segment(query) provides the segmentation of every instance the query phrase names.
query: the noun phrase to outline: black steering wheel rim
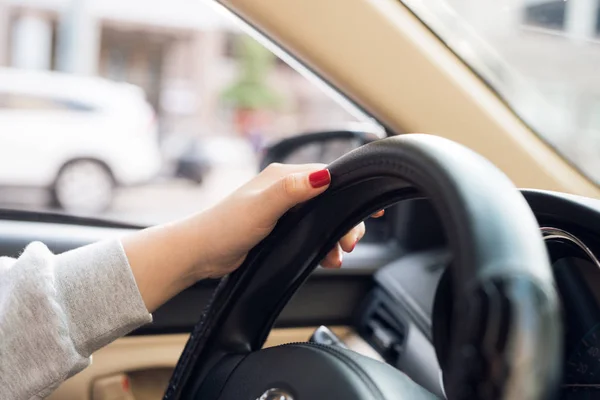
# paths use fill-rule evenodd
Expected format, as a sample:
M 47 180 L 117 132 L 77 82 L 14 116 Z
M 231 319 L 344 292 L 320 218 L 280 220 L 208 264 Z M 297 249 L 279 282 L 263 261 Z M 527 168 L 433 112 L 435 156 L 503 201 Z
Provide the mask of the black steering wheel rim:
M 544 399 L 554 390 L 559 377 L 562 337 L 558 302 L 548 258 L 536 221 L 524 199 L 508 179 L 488 161 L 464 147 L 450 141 L 429 135 L 402 135 L 366 145 L 344 156 L 329 166 L 332 177 L 331 187 L 323 195 L 288 212 L 269 236 L 251 251 L 241 268 L 222 280 L 201 320 L 194 329 L 172 377 L 164 399 L 191 398 L 201 390 L 210 371 L 228 359 L 236 360 L 261 348 L 277 316 L 297 289 L 317 266 L 318 262 L 345 232 L 372 213 L 404 199 L 427 196 L 441 217 L 450 247 L 454 254 L 453 284 L 454 301 L 450 347 L 441 363 L 444 370 L 447 394 L 449 399 L 484 398 Z

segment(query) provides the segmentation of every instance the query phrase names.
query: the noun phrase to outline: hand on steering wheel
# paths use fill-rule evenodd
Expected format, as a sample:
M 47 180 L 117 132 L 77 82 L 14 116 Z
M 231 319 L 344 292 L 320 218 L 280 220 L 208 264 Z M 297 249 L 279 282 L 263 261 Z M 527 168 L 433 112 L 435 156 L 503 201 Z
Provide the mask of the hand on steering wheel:
M 237 269 L 244 261 L 249 251 L 265 238 L 273 229 L 282 215 L 295 206 L 313 198 L 327 190 L 331 180 L 330 174 L 323 164 L 293 165 L 273 164 L 212 208 L 191 217 L 173 223 L 150 228 L 124 238 L 122 242 L 139 289 L 148 311 L 152 312 L 173 296 L 202 279 L 222 277 Z M 365 225 L 361 222 L 346 233 L 338 242 L 332 244 L 332 250 L 322 258 L 321 266 L 333 268 L 340 267 L 342 262 L 342 251 L 351 252 L 365 233 Z M 382 210 L 373 216 L 382 216 Z
M 315 197 L 322 193 L 328 188 L 331 181 L 330 173 L 323 164 L 288 165 L 279 164 L 271 164 L 261 173 L 238 189 L 212 209 L 206 212 L 200 228 L 212 233 L 207 238 L 205 260 L 202 265 L 204 277 L 219 277 L 229 273 L 241 265 L 249 251 L 268 235 L 272 231 L 280 217 L 291 208 Z M 343 252 L 351 252 L 365 233 L 365 226 L 362 221 L 340 239 L 338 243 L 321 262 L 322 267 L 337 268 L 342 265 Z M 384 211 L 380 211 L 372 217 L 380 217 Z

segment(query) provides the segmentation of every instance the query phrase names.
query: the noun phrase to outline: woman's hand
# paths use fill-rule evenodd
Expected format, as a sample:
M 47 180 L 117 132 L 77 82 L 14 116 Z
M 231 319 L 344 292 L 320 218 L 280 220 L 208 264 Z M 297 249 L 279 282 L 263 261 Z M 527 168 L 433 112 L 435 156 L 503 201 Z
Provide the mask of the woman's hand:
M 151 311 L 182 290 L 201 279 L 220 277 L 231 272 L 241 265 L 248 252 L 270 233 L 281 216 L 291 208 L 320 194 L 328 188 L 331 179 L 329 173 L 322 164 L 293 165 L 273 164 L 212 208 L 196 215 L 177 222 L 144 230 L 123 239 L 123 244 L 139 288 L 147 307 Z M 365 225 L 361 223 L 345 235 L 320 264 L 326 267 L 341 267 L 343 251 L 350 253 L 365 233 Z M 373 216 L 381 216 L 382 212 Z
M 280 164 L 272 164 L 253 179 L 237 190 L 215 207 L 207 212 L 203 222 L 213 233 L 210 237 L 206 255 L 208 259 L 204 267 L 211 266 L 201 272 L 212 277 L 222 276 L 232 271 L 242 263 L 247 253 L 272 231 L 280 217 L 292 207 L 319 195 L 327 189 L 331 180 L 329 172 L 323 164 L 288 165 Z M 345 235 L 321 263 L 324 267 L 340 267 L 342 263 L 342 251 L 351 252 L 357 243 L 365 234 L 365 225 L 361 223 Z

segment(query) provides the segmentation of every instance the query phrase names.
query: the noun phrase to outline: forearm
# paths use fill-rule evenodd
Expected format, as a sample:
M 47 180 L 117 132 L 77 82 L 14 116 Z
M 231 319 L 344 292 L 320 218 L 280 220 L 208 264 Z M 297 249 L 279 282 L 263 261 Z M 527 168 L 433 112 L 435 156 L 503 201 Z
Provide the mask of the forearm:
M 204 232 L 207 223 L 205 215 L 201 213 L 186 219 L 168 224 L 156 226 L 133 233 L 125 237 L 121 240 L 138 287 L 147 309 L 152 312 L 168 300 L 197 281 L 211 276 L 210 266 L 204 260 L 203 253 L 207 251 L 210 240 Z

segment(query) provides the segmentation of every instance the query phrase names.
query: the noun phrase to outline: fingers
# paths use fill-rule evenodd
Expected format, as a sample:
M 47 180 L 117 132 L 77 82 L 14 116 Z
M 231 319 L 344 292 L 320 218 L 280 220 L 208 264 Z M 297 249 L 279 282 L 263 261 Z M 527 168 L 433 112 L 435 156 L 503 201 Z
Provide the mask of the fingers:
M 324 169 L 328 166 L 325 164 L 314 163 L 310 164 L 285 164 L 273 163 L 266 168 L 253 180 L 255 185 L 263 189 L 270 186 L 275 182 L 283 178 L 287 175 L 299 173 L 309 173 L 323 169 Z
M 301 164 L 287 164 L 273 163 L 268 166 L 260 175 L 264 176 L 271 179 L 277 179 L 289 174 L 295 173 L 316 171 L 321 169 L 325 169 L 328 165 L 319 163 Z
M 378 218 L 383 216 L 385 212 L 385 210 L 381 210 L 371 215 L 372 218 Z
M 311 199 L 326 191 L 331 182 L 331 176 L 324 164 L 289 165 L 279 164 L 273 164 L 268 167 L 248 186 L 248 190 L 257 192 L 262 194 L 256 199 L 261 203 L 249 210 L 259 222 L 259 226 L 268 226 L 270 229 L 283 214 L 296 205 Z M 341 239 L 335 248 L 331 250 L 322 262 L 322 266 L 330 268 L 340 267 L 342 263 L 343 252 L 352 252 L 365 233 L 365 225 L 361 222 Z M 383 216 L 384 210 L 373 213 L 372 217 L 377 218 Z
M 364 236 L 365 232 L 365 226 L 364 222 L 362 222 L 354 228 L 345 235 L 340 239 L 339 243 L 343 251 L 348 253 L 353 251 L 356 245 L 360 239 Z
M 341 267 L 343 259 L 342 250 L 340 244 L 336 244 L 336 245 L 327 255 L 321 262 L 321 266 L 328 268 L 337 268 Z
M 275 220 L 282 216 L 289 209 L 298 204 L 309 200 L 325 191 L 331 183 L 331 175 L 327 169 L 318 169 L 316 170 L 307 168 L 298 172 L 284 173 L 281 177 L 274 179 L 271 184 L 266 190 L 267 194 L 265 204 L 268 204 L 269 217 Z M 288 170 L 290 168 L 280 167 L 281 170 Z
M 360 241 L 366 232 L 364 223 L 362 222 L 354 228 L 343 237 L 321 262 L 321 265 L 326 268 L 337 268 L 341 267 L 343 260 L 343 253 L 344 251 L 348 253 L 353 251 L 358 241 Z

